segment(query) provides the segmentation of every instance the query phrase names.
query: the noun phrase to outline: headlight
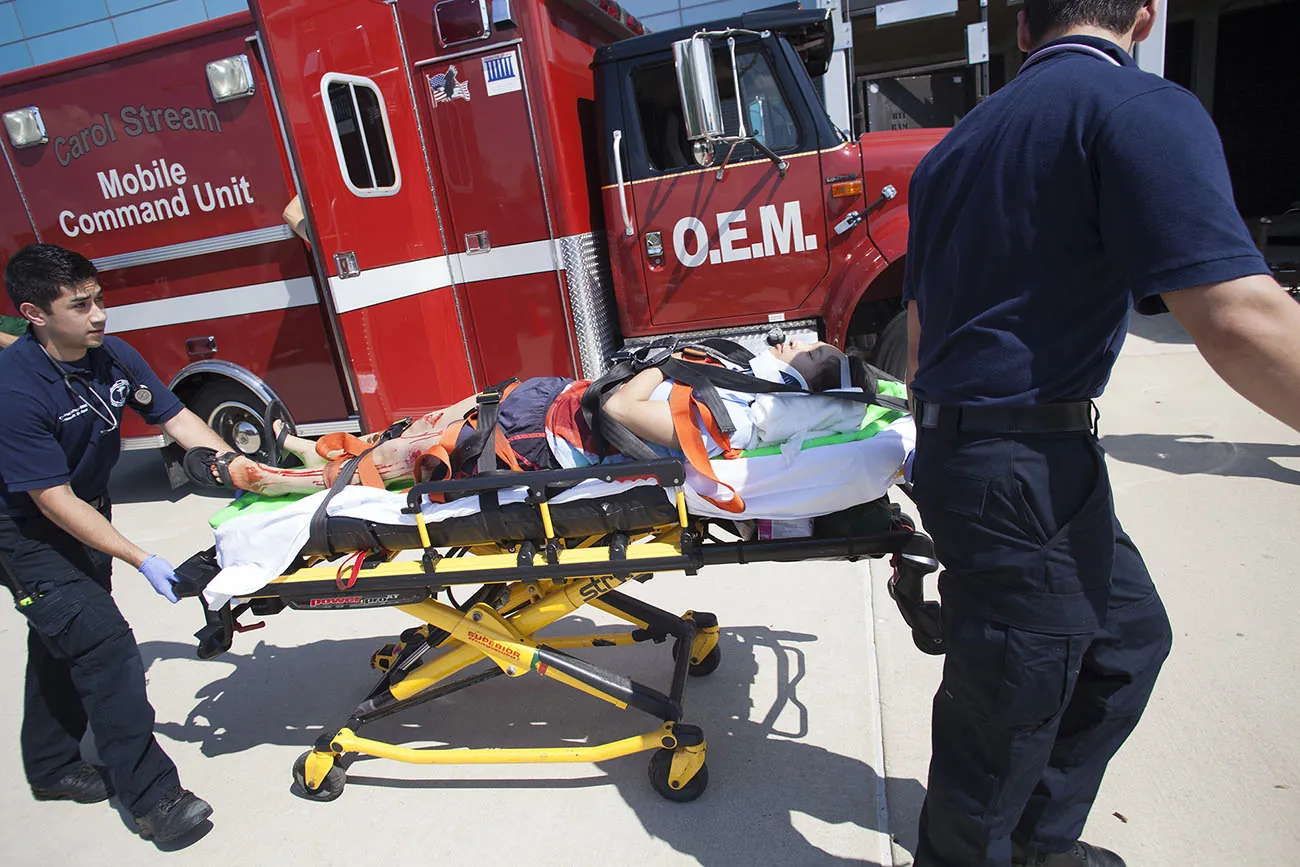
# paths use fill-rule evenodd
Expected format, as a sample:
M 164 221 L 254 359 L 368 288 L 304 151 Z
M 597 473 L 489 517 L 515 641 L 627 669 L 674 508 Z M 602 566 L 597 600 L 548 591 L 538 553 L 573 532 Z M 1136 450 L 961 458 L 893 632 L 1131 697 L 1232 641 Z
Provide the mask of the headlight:
M 34 106 L 24 107 L 3 113 L 3 120 L 10 140 L 15 150 L 48 143 L 46 130 L 38 108 Z
M 247 55 L 241 54 L 211 62 L 206 65 L 206 72 L 210 90 L 213 97 L 217 102 L 226 102 L 250 96 L 255 92 L 254 78 Z

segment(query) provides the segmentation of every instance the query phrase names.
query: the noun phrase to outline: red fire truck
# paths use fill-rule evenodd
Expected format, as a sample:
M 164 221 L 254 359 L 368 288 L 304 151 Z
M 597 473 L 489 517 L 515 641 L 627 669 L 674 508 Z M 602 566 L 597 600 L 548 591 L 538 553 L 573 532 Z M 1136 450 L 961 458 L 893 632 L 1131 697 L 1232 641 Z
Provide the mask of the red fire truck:
M 420 414 L 512 376 L 595 377 L 620 344 L 668 334 L 722 333 L 752 343 L 774 327 L 874 350 L 879 365 L 899 370 L 906 343 L 899 299 L 907 231 L 906 190 L 911 171 L 938 132 L 871 133 L 853 141 L 832 124 L 821 104 L 817 82 L 833 47 L 828 13 L 789 6 L 653 35 L 610 0 L 253 0 L 250 12 L 0 77 L 7 171 L 0 181 L 0 252 L 40 240 L 76 249 L 96 262 L 109 301 L 109 330 L 129 340 L 187 404 L 248 455 L 267 455 L 267 407 L 278 400 L 304 435 L 382 427 L 395 417 Z M 309 245 L 293 235 L 280 214 L 295 195 L 305 208 Z M 125 448 L 160 448 L 163 437 L 131 419 Z

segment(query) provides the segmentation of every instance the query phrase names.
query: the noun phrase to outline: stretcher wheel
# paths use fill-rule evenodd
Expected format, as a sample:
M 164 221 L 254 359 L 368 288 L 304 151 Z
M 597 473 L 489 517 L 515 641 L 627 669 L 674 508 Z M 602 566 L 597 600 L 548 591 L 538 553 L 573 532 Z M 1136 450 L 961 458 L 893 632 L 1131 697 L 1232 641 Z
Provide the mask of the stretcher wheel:
M 294 794 L 308 800 L 323 802 L 333 801 L 342 794 L 346 780 L 346 771 L 336 763 L 327 773 L 319 788 L 312 790 L 306 786 L 306 765 L 308 758 L 312 753 L 308 751 L 299 756 L 293 766 L 293 776 L 294 784 L 292 790 Z
M 700 677 L 706 676 L 712 673 L 718 668 L 721 658 L 721 645 L 717 645 L 698 663 L 688 665 L 688 672 L 691 676 Z M 679 643 L 674 643 L 672 647 L 672 655 L 675 660 L 679 653 Z
M 681 789 L 673 789 L 669 783 L 672 760 L 674 751 L 669 749 L 657 749 L 651 756 L 648 770 L 650 781 L 655 791 L 667 800 L 684 803 L 693 801 L 702 795 L 708 786 L 708 772 L 707 763 L 703 764 L 695 775 Z

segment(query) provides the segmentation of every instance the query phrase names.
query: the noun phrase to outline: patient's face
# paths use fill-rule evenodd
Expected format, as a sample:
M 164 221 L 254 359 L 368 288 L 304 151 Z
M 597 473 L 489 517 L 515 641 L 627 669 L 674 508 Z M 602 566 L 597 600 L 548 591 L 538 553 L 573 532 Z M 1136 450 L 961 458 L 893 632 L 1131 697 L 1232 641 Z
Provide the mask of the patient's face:
M 798 355 L 808 352 L 819 346 L 827 345 L 821 342 L 815 342 L 811 343 L 798 340 L 790 340 L 771 348 L 770 352 L 777 358 L 787 364 L 791 364 Z

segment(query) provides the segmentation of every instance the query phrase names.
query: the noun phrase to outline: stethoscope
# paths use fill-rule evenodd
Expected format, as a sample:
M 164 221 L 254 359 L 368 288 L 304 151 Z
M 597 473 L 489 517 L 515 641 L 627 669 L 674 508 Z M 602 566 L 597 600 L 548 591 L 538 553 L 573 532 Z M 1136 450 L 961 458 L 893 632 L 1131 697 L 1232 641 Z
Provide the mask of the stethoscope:
M 60 363 L 41 345 L 42 351 L 61 377 L 69 394 L 98 418 L 106 424 L 105 433 L 110 433 L 118 429 L 119 421 L 111 406 L 93 387 L 89 379 L 76 371 L 70 371 Z M 130 372 L 107 346 L 100 346 L 110 359 L 110 373 L 114 366 L 127 375 L 128 395 L 126 402 L 138 410 L 147 410 L 152 404 L 154 399 L 151 389 L 145 384 L 133 382 Z M 73 387 L 75 383 L 79 383 L 86 393 L 84 397 Z
M 1048 56 L 1066 52 L 1075 52 L 1089 54 L 1104 60 L 1117 67 L 1123 67 L 1122 63 L 1104 51 L 1093 46 L 1080 43 L 1072 43 L 1066 42 L 1041 49 L 1028 58 L 1020 67 L 1021 72 Z

